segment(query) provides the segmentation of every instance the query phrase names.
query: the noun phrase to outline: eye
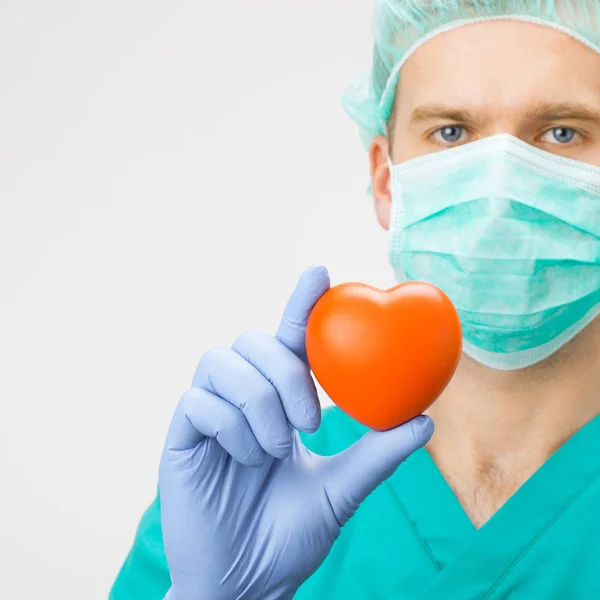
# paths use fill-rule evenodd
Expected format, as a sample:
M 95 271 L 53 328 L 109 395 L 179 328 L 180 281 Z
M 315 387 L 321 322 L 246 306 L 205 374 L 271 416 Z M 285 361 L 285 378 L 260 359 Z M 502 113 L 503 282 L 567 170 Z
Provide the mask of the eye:
M 542 138 L 542 140 L 552 144 L 567 144 L 573 141 L 576 135 L 580 135 L 572 128 L 558 127 L 554 127 L 546 132 Z M 548 139 L 544 140 L 544 136 L 545 137 L 549 135 L 554 139 Z
M 437 130 L 433 133 L 434 137 L 437 134 L 441 135 L 442 140 L 437 139 L 446 143 L 455 143 L 459 141 L 462 135 L 465 131 L 465 127 L 452 125 L 453 126 L 447 126 Z

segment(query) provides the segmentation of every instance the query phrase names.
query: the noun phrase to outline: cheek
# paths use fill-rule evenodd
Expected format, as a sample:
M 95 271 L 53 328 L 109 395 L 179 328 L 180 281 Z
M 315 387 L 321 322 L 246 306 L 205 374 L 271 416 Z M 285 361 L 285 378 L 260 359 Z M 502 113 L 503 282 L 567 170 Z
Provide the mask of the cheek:
M 397 157 L 397 162 L 405 162 L 414 158 L 427 154 L 425 144 L 421 143 L 405 143 L 403 147 L 398 149 L 396 153 Z
M 575 152 L 570 156 L 566 153 L 563 154 L 569 158 L 571 158 L 600 168 L 600 132 L 594 132 L 593 136 L 593 141 L 584 146 L 582 151 L 580 151 L 576 148 Z
M 394 163 L 400 163 L 405 162 L 416 158 L 444 150 L 445 148 L 433 139 L 433 132 L 430 131 L 435 127 L 430 126 L 427 128 L 413 128 L 405 127 L 402 134 L 398 136 L 398 140 L 394 140 Z

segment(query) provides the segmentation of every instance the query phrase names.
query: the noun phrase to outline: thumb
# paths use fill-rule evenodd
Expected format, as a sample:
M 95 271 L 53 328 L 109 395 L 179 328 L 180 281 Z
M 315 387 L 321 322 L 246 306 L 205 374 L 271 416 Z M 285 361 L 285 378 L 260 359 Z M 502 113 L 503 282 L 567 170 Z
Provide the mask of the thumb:
M 362 501 L 384 481 L 392 475 L 403 461 L 415 451 L 425 445 L 433 435 L 434 426 L 432 420 L 426 416 L 420 416 L 399 427 L 385 432 L 370 431 L 345 451 L 329 459 L 325 465 L 326 473 L 325 486 L 331 505 L 339 524 L 343 526 L 355 512 Z
M 315 304 L 330 287 L 330 280 L 327 270 L 321 266 L 314 266 L 308 268 L 301 276 L 288 302 L 275 337 L 307 364 L 306 347 L 306 330 L 309 316 Z

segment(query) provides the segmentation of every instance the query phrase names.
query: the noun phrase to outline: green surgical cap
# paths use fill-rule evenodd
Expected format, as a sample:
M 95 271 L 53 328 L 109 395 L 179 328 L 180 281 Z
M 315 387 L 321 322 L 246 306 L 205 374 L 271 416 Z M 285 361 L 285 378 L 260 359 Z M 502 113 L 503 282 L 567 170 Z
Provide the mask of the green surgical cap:
M 361 138 L 367 149 L 375 136 L 387 134 L 387 123 L 391 114 L 401 67 L 408 58 L 419 46 L 440 33 L 471 23 L 501 19 L 510 19 L 540 24 L 563 32 L 578 40 L 600 54 L 600 0 L 376 0 L 373 22 L 374 50 L 371 70 L 359 78 L 343 95 L 342 102 L 345 109 L 359 127 Z

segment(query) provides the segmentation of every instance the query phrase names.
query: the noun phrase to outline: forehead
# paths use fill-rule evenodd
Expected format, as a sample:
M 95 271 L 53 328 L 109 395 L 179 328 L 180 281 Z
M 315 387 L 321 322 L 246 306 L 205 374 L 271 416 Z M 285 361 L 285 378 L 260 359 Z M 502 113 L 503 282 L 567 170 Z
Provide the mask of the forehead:
M 566 102 L 575 100 L 600 103 L 600 55 L 565 33 L 540 25 L 516 21 L 501 20 L 467 25 L 440 34 L 425 43 L 415 51 L 402 68 L 397 89 L 397 106 L 399 110 L 427 102 L 480 103 L 492 108 L 541 101 Z

